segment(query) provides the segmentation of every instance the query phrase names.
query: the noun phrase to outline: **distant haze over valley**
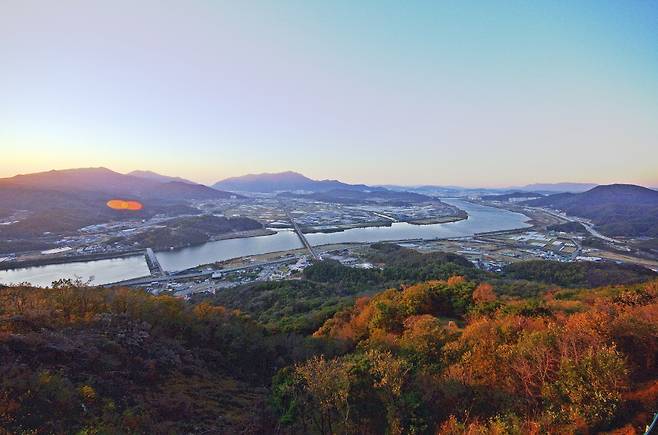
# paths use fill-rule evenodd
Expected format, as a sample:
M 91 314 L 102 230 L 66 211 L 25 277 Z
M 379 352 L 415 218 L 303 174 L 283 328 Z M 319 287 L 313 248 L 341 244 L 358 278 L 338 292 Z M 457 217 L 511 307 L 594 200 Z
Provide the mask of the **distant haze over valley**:
M 149 434 L 334 435 L 576 434 L 658 435 L 658 0 L 301 1 L 297 0 L 51 1 L 0 0 L 0 434 Z
M 413 191 L 421 193 L 435 191 L 439 189 L 445 192 L 473 192 L 482 191 L 505 192 L 523 191 L 528 192 L 559 193 L 563 192 L 578 193 L 592 189 L 599 184 L 592 183 L 557 182 L 553 183 L 534 183 L 521 186 L 496 187 L 478 186 L 472 187 L 444 184 L 412 185 L 349 183 L 334 179 L 316 180 L 294 171 L 249 174 L 222 179 L 214 183 L 202 183 L 174 175 L 167 175 L 148 170 L 134 170 L 124 174 L 102 167 L 97 168 L 82 168 L 55 170 L 34 173 L 20 174 L 12 177 L 0 178 L 0 184 L 11 184 L 36 185 L 40 187 L 59 187 L 68 185 L 73 186 L 78 182 L 84 180 L 76 189 L 93 190 L 104 183 L 111 185 L 115 182 L 130 184 L 131 180 L 135 185 L 133 190 L 139 190 L 142 185 L 152 183 L 182 183 L 190 185 L 205 185 L 217 190 L 268 193 L 280 191 L 312 191 L 317 192 L 336 189 L 353 189 L 360 190 L 376 188 Z M 655 190 L 658 186 L 643 186 Z M 124 178 L 118 177 L 125 174 Z
M 45 232 L 72 231 L 88 225 L 111 221 L 120 217 L 119 212 L 106 208 L 105 203 L 111 199 L 136 199 L 146 206 L 136 216 L 147 218 L 161 214 L 175 216 L 182 214 L 201 214 L 200 210 L 191 206 L 193 201 L 237 200 L 262 195 L 281 200 L 315 201 L 347 205 L 374 205 L 404 206 L 435 202 L 440 205 L 439 197 L 467 197 L 498 201 L 512 201 L 533 206 L 549 207 L 561 210 L 571 215 L 587 218 L 609 235 L 658 237 L 658 192 L 641 186 L 619 184 L 598 186 L 593 184 L 573 183 L 533 184 L 521 187 L 502 189 L 475 189 L 456 186 L 426 186 L 408 187 L 391 185 L 373 186 L 346 183 L 336 180 L 315 180 L 295 172 L 253 174 L 221 180 L 209 187 L 172 175 L 163 175 L 149 171 L 135 171 L 123 174 L 104 168 L 81 168 L 20 175 L 0 180 L 0 217 L 18 216 L 26 210 L 30 213 L 14 223 L 10 220 L 0 231 L 6 237 L 24 237 Z

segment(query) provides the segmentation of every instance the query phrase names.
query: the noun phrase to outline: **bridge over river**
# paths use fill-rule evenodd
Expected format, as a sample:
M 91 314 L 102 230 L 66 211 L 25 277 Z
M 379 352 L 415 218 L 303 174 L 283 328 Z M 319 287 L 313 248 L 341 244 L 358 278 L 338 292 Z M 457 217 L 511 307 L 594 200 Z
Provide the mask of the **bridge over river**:
M 311 255 L 315 260 L 321 260 L 321 258 L 309 242 L 296 222 L 287 209 L 286 208 L 285 212 L 289 220 L 303 245 L 304 245 Z
M 159 277 L 165 274 L 152 248 L 147 248 L 145 251 L 145 260 L 150 272 L 152 277 Z

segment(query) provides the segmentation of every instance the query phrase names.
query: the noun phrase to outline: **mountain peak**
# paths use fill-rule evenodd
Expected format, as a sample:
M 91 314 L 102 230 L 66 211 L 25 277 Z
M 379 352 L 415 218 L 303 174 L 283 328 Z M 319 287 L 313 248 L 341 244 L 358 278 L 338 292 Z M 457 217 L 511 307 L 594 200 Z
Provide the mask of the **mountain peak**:
M 591 220 L 602 233 L 614 236 L 644 236 L 655 237 L 658 233 L 658 192 L 642 186 L 627 184 L 599 185 L 583 193 L 565 193 L 557 194 L 527 202 L 528 205 L 539 206 L 548 206 L 565 211 L 569 215 L 585 217 Z
M 596 191 L 619 191 L 621 192 L 626 191 L 630 192 L 631 191 L 650 191 L 652 190 L 642 186 L 630 184 L 618 183 L 603 185 L 599 185 L 589 190 L 589 192 Z
M 300 191 L 321 192 L 336 189 L 363 189 L 367 186 L 346 184 L 336 180 L 314 180 L 294 171 L 283 171 L 285 172 L 272 173 L 250 174 L 242 176 L 228 178 L 215 183 L 212 187 L 224 190 L 242 192 L 255 192 L 268 193 L 288 191 Z
M 29 187 L 60 189 L 91 190 L 99 190 L 98 187 L 104 185 L 111 185 L 116 182 L 127 183 L 133 178 L 128 177 L 124 180 L 125 176 L 121 174 L 104 167 L 87 167 L 85 168 L 78 168 L 46 171 L 28 174 L 22 174 L 0 180 L 4 184 L 10 184 Z
M 581 194 L 583 196 L 598 200 L 606 200 L 614 198 L 618 202 L 628 202 L 636 204 L 648 203 L 649 204 L 658 204 L 658 192 L 654 190 L 641 186 L 629 184 L 611 184 L 609 185 L 601 185 Z

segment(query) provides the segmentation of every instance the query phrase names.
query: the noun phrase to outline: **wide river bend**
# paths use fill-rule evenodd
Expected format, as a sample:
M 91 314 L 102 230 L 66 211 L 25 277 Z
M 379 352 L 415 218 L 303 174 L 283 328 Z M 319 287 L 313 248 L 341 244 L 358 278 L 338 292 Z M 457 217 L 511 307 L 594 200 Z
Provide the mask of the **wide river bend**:
M 502 209 L 479 205 L 458 199 L 441 199 L 468 212 L 468 219 L 450 223 L 423 225 L 414 225 L 406 223 L 393 223 L 391 227 L 376 227 L 358 228 L 332 233 L 311 233 L 305 235 L 313 246 L 351 242 L 371 242 L 416 239 L 437 239 L 470 236 L 477 233 L 515 229 L 529 226 L 527 216 Z M 40 286 L 47 286 L 57 279 L 79 277 L 85 280 L 92 277 L 95 284 L 104 284 L 148 275 L 149 271 L 142 255 L 121 258 L 48 265 L 0 271 L 0 282 L 5 284 L 26 282 Z M 289 230 L 280 230 L 275 234 L 266 236 L 221 240 L 172 251 L 158 252 L 157 257 L 165 270 L 172 271 L 187 269 L 198 265 L 245 256 L 295 249 L 302 246 L 296 234 Z

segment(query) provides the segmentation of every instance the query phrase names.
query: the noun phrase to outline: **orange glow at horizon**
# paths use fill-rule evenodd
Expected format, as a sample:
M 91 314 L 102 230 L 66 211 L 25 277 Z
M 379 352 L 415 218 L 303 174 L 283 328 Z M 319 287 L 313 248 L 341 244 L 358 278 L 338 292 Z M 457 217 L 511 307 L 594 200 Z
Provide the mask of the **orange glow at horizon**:
M 115 199 L 107 201 L 106 206 L 114 210 L 137 211 L 143 209 L 143 205 L 138 201 Z

